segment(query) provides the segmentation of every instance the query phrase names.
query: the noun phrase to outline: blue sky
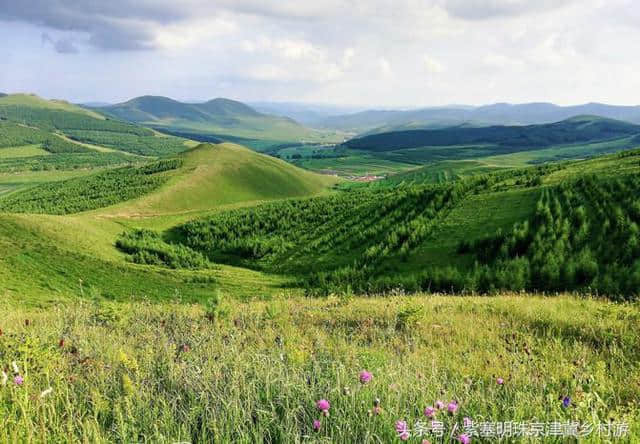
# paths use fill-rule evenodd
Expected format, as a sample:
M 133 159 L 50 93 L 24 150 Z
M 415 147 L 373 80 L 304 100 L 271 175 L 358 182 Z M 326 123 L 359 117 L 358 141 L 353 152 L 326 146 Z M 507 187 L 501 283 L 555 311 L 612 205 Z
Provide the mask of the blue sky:
M 640 8 L 631 0 L 327 0 L 319 2 L 254 0 L 112 0 L 108 2 L 71 0 L 0 0 L 0 92 L 33 92 L 49 98 L 62 98 L 74 101 L 120 101 L 143 94 L 166 95 L 177 99 L 199 101 L 221 96 L 247 101 L 288 101 L 386 107 L 399 107 L 506 102 L 550 101 L 564 105 L 596 101 L 617 104 L 640 104 L 640 59 L 635 56 L 640 45 Z

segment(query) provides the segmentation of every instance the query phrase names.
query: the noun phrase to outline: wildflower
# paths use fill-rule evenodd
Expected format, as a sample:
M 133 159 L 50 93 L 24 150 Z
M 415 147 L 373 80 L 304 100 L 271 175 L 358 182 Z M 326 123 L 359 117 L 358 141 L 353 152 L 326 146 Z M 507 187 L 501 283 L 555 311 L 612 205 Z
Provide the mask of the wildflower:
M 431 444 L 431 442 L 429 440 L 425 439 L 423 439 L 421 444 Z
M 328 417 L 329 415 L 330 404 L 328 400 L 322 399 L 318 401 L 317 401 L 316 405 L 319 410 L 320 410 L 325 417 Z
M 321 428 L 321 424 L 320 420 L 317 420 L 317 419 L 313 421 L 313 428 L 316 432 L 317 431 Z
M 463 420 L 463 425 L 466 429 L 467 428 L 472 426 L 473 422 L 469 417 L 464 417 Z
M 504 383 L 504 379 L 500 377 L 496 379 L 496 381 L 498 385 L 503 385 Z
M 453 415 L 454 414 L 456 413 L 459 407 L 457 402 L 456 401 L 452 401 L 448 404 L 447 408 L 449 413 Z
M 403 433 L 408 431 L 407 421 L 399 420 L 397 422 L 396 420 L 395 426 L 396 432 L 400 435 Z
M 366 384 L 371 381 L 372 377 L 373 377 L 371 373 L 365 370 L 362 370 L 359 374 L 359 379 L 362 384 Z
M 20 386 L 23 384 L 24 380 L 22 376 L 18 375 L 17 374 L 14 378 L 14 381 L 15 385 Z
M 562 405 L 564 408 L 568 408 L 571 404 L 571 399 L 569 396 L 565 396 L 562 400 Z
M 373 409 L 373 414 L 376 415 L 380 415 L 382 412 L 382 408 L 379 406 L 375 406 Z
M 47 396 L 53 392 L 53 389 L 50 387 L 46 389 L 40 394 L 40 398 L 43 398 Z
M 12 367 L 14 374 L 18 374 L 19 373 L 19 369 L 17 365 L 16 361 L 12 361 Z
M 0 380 L 0 385 L 5 386 L 6 386 L 8 380 L 8 376 L 5 371 L 2 371 L 1 377 Z
M 429 418 L 434 418 L 436 414 L 436 410 L 434 407 L 430 406 L 427 406 L 424 411 L 424 415 Z
M 444 408 L 444 404 L 441 400 L 437 400 L 435 404 L 436 408 L 439 409 L 439 410 Z
M 403 441 L 407 441 L 410 437 L 410 435 L 408 431 L 404 431 L 406 432 L 402 432 L 399 437 Z
M 471 438 L 466 434 L 462 434 L 458 436 L 458 441 L 462 444 L 470 444 L 471 440 Z

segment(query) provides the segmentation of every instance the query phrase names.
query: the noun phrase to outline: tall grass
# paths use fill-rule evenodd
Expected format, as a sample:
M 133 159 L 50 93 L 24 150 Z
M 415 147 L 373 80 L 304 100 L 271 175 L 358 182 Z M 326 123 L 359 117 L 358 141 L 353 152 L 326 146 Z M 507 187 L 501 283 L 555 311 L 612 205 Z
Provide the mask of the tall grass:
M 385 443 L 399 440 L 393 424 L 401 418 L 411 424 L 424 419 L 423 409 L 439 400 L 456 400 L 460 407 L 456 414 L 437 413 L 447 428 L 469 416 L 473 421 L 576 421 L 582 423 L 626 422 L 631 427 L 627 439 L 640 440 L 640 343 L 637 329 L 640 319 L 640 306 L 562 297 L 551 299 L 517 296 L 491 298 L 428 296 L 378 298 L 277 299 L 244 303 L 217 300 L 215 317 L 200 305 L 94 302 L 36 310 L 7 305 L 1 306 L 0 366 L 10 375 L 6 386 L 0 386 L 0 442 L 330 442 Z M 327 417 L 317 410 L 315 402 L 325 398 L 332 404 Z M 362 385 L 357 376 L 363 368 L 374 374 L 371 382 Z M 24 384 L 14 384 L 11 361 L 15 361 Z M 452 437 L 427 437 L 433 442 L 455 442 L 458 431 Z M 594 431 L 586 442 L 609 442 Z M 382 409 L 379 415 L 372 411 L 377 398 Z M 570 407 L 563 407 L 561 398 L 571 397 Z M 313 419 L 321 420 L 320 430 L 313 430 Z M 411 436 L 408 442 L 421 442 L 421 438 Z

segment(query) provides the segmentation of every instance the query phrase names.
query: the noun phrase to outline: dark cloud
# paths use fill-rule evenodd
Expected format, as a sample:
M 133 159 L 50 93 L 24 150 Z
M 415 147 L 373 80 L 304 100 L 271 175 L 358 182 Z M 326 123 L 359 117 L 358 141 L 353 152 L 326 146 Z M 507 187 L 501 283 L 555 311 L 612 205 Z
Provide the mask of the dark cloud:
M 25 22 L 60 31 L 77 31 L 89 33 L 89 43 L 99 48 L 107 50 L 131 50 L 150 49 L 154 47 L 154 34 L 151 28 L 155 25 L 167 24 L 184 19 L 186 12 L 180 8 L 180 2 L 121 0 L 95 1 L 73 0 L 0 0 L 0 20 L 4 20 Z M 70 52 L 76 48 L 70 40 L 61 40 L 53 44 L 59 52 Z
M 56 52 L 63 54 L 73 54 L 78 52 L 77 46 L 73 40 L 68 38 L 60 39 L 56 40 L 52 38 L 47 32 L 41 34 L 41 40 L 43 45 L 50 44 L 54 48 Z

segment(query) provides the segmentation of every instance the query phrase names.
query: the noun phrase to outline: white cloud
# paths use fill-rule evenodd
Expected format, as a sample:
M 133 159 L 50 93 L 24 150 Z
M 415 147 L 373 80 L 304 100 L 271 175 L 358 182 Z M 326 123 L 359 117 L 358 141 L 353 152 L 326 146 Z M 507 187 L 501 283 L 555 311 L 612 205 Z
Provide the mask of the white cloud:
M 428 55 L 423 55 L 423 62 L 425 67 L 428 72 L 433 73 L 443 73 L 446 69 L 444 65 L 438 60 Z
M 0 57 L 10 69 L 0 70 L 2 90 L 32 90 L 48 96 L 84 101 L 120 99 L 145 93 L 204 99 L 224 95 L 243 100 L 297 100 L 391 106 L 550 100 L 565 103 L 596 101 L 640 104 L 640 60 L 632 56 L 637 50 L 640 13 L 635 0 L 331 0 L 304 3 L 298 0 L 183 0 L 112 0 L 108 2 L 64 2 L 44 0 L 0 1 Z M 128 82 L 113 82 L 113 77 L 126 78 Z M 51 36 L 42 43 L 41 34 Z

